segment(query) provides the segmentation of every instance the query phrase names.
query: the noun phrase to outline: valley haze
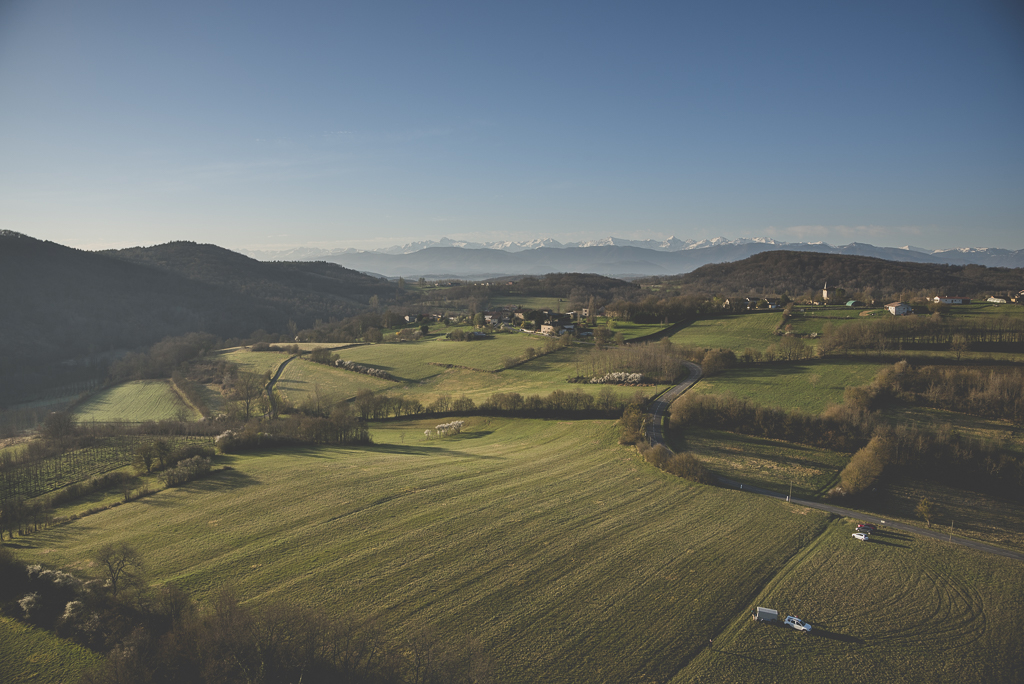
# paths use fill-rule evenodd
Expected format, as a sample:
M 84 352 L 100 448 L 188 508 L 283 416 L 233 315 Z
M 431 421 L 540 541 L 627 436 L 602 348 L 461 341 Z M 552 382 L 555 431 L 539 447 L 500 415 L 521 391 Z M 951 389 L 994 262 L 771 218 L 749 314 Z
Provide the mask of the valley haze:
M 843 255 L 868 256 L 895 261 L 957 265 L 976 264 L 986 266 L 1016 268 L 1024 266 L 1024 250 L 967 247 L 942 250 L 929 250 L 918 247 L 881 247 L 857 242 L 838 246 L 825 243 L 787 243 L 768 238 L 681 240 L 673 237 L 666 240 L 633 240 L 611 237 L 563 244 L 549 238 L 519 242 L 513 241 L 479 243 L 445 238 L 371 250 L 346 249 L 336 250 L 308 247 L 274 251 L 239 249 L 240 253 L 263 261 L 327 261 L 365 272 L 390 277 L 463 278 L 467 277 L 486 278 L 516 275 L 539 275 L 556 272 L 584 272 L 623 278 L 683 274 L 707 264 L 737 261 L 762 252 L 781 250 Z

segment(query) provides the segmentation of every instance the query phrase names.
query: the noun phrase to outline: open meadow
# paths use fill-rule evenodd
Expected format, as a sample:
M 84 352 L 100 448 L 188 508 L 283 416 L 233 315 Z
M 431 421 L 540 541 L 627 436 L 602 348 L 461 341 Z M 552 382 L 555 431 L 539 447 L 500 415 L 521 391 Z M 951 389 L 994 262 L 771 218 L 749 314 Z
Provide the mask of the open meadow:
M 610 328 L 615 334 L 621 333 L 625 341 L 631 341 L 661 332 L 671 326 L 657 323 L 653 324 L 635 323 L 627 321 L 611 321 Z M 599 316 L 596 321 L 596 325 L 600 327 L 608 324 L 608 319 Z
M 134 422 L 168 420 L 176 420 L 183 416 L 188 420 L 195 420 L 201 417 L 194 409 L 188 406 L 174 390 L 167 380 L 140 380 L 120 384 L 103 390 L 91 396 L 72 409 L 77 422 L 108 422 L 119 421 Z
M 809 413 L 821 413 L 831 405 L 843 403 L 845 388 L 851 386 L 861 386 L 869 383 L 885 365 L 868 359 L 836 358 L 796 362 L 751 364 L 727 370 L 715 376 L 703 379 L 693 390 L 698 393 L 724 394 L 787 410 L 796 409 Z
M 1024 563 L 883 528 L 867 543 L 852 539 L 854 521 L 835 521 L 821 537 L 795 557 L 757 597 L 673 681 L 679 684 L 756 681 L 877 683 L 882 682 L 1019 682 L 1024 663 L 1021 635 L 1024 625 Z M 757 605 L 777 609 L 781 616 L 796 615 L 814 626 L 809 634 L 791 628 L 753 622 L 751 613 Z
M 686 326 L 670 338 L 674 344 L 691 347 L 731 349 L 738 354 L 748 347 L 760 351 L 780 339 L 773 333 L 782 322 L 784 315 L 780 312 L 729 315 L 707 319 L 700 319 Z
M 83 670 L 100 662 L 101 656 L 68 640 L 57 637 L 52 632 L 32 627 L 8 617 L 0 616 L 0 682 L 7 684 L 63 683 L 71 684 L 77 681 Z
M 540 350 L 546 338 L 520 334 L 496 336 L 494 340 L 467 342 L 428 340 L 412 343 L 371 345 L 352 349 L 350 353 L 340 353 L 342 359 L 370 367 L 384 369 L 405 381 L 397 382 L 375 378 L 364 374 L 296 359 L 286 365 L 275 388 L 286 396 L 293 405 L 300 405 L 310 397 L 317 386 L 325 397 L 338 401 L 351 399 L 360 391 L 388 392 L 418 399 L 426 405 L 442 393 L 455 397 L 465 395 L 479 403 L 498 392 L 517 392 L 523 395 L 539 394 L 546 395 L 556 390 L 585 392 L 596 395 L 605 385 L 567 383 L 568 379 L 586 372 L 586 359 L 592 347 L 576 346 L 542 355 L 508 369 L 502 369 L 502 352 L 516 349 L 511 345 L 531 342 Z M 650 395 L 662 390 L 665 386 L 635 387 L 606 386 L 624 400 L 639 391 Z M 449 367 L 432 359 L 444 359 L 463 362 Z M 496 341 L 512 337 L 501 346 Z
M 641 463 L 632 449 L 616 445 L 614 423 L 601 421 L 568 422 L 477 418 L 458 437 L 426 439 L 427 421 L 389 422 L 372 429 L 377 445 L 359 450 L 335 448 L 285 450 L 220 459 L 234 469 L 27 537 L 16 552 L 22 559 L 86 573 L 94 570 L 88 557 L 103 543 L 127 541 L 144 554 L 153 586 L 175 581 L 199 598 L 208 600 L 225 584 L 233 585 L 245 602 L 260 604 L 281 600 L 309 605 L 330 614 L 375 615 L 394 639 L 429 625 L 435 635 L 452 643 L 475 637 L 492 659 L 495 680 L 532 682 L 667 681 L 686 665 L 706 641 L 744 610 L 794 554 L 813 540 L 827 524 L 823 513 L 792 509 L 779 502 L 687 483 Z

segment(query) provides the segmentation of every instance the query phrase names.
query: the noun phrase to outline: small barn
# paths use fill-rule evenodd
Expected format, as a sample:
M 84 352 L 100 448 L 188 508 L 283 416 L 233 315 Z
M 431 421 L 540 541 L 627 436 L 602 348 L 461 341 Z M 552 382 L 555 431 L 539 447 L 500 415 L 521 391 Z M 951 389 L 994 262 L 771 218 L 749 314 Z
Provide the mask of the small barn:
M 761 607 L 757 607 L 754 615 L 754 619 L 759 622 L 773 622 L 778 620 L 779 614 L 777 610 Z

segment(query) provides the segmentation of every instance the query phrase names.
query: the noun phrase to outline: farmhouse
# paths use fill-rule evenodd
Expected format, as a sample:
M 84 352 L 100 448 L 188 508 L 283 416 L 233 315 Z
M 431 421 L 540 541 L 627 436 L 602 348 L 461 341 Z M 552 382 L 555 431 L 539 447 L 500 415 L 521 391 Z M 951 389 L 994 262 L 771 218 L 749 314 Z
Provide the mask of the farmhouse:
M 897 316 L 908 315 L 912 313 L 912 306 L 901 301 L 888 303 L 885 307 L 892 315 Z
M 553 324 L 542 324 L 540 330 L 541 333 L 547 335 L 559 335 L 562 333 L 563 329 L 561 325 Z
M 935 296 L 933 300 L 935 303 L 946 304 L 969 304 L 972 300 L 969 298 L 958 296 Z

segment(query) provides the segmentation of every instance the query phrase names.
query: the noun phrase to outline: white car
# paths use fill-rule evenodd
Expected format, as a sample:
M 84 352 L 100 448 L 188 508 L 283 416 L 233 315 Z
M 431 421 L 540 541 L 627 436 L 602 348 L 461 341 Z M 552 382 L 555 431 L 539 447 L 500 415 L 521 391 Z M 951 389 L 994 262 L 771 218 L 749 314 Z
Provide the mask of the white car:
M 798 630 L 809 632 L 812 630 L 812 626 L 798 618 L 793 616 L 787 616 L 784 622 L 784 624 L 792 627 Z
M 853 538 L 863 541 L 868 541 L 870 538 L 870 534 L 862 532 L 856 532 L 852 534 Z

